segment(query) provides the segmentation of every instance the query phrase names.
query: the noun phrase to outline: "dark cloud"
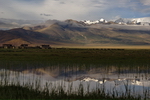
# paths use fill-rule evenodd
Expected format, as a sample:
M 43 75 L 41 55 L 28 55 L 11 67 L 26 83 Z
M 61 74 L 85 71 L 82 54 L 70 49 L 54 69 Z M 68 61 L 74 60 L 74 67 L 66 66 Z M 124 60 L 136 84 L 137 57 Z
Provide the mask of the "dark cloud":
M 46 0 L 17 0 L 18 2 L 22 1 L 23 2 L 42 2 Z
M 65 2 L 60 2 L 60 4 L 65 4 Z
M 42 16 L 53 16 L 50 14 L 39 14 Z

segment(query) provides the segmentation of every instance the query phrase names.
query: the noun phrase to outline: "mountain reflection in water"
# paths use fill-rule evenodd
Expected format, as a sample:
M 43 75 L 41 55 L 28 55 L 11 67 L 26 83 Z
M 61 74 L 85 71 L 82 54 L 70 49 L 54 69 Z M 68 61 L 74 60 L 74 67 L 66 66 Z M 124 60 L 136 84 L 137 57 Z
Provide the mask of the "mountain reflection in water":
M 150 87 L 150 75 L 147 70 L 148 69 L 140 69 L 139 71 L 139 67 L 133 68 L 132 70 L 127 68 L 124 69 L 113 66 L 107 67 L 109 68 L 103 67 L 92 67 L 88 68 L 70 67 L 60 67 L 54 66 L 52 67 L 25 69 L 23 69 L 18 71 L 14 70 L 10 70 L 2 69 L 0 71 L 0 80 L 3 80 L 4 78 L 8 80 L 8 84 L 12 82 L 15 83 L 20 82 L 20 84 L 30 83 L 34 83 L 38 81 L 41 89 L 48 83 L 57 87 L 58 86 L 63 85 L 66 91 L 69 87 L 69 85 L 72 85 L 72 90 L 76 90 L 76 88 L 78 88 L 80 84 L 83 84 L 84 88 L 85 92 L 89 86 L 89 91 L 92 91 L 94 89 L 101 88 L 105 89 L 105 92 L 108 93 L 112 93 L 115 91 L 117 91 L 117 93 L 124 93 L 128 90 L 135 95 L 137 94 L 144 95 L 143 93 L 145 93 L 142 91 L 149 91 Z

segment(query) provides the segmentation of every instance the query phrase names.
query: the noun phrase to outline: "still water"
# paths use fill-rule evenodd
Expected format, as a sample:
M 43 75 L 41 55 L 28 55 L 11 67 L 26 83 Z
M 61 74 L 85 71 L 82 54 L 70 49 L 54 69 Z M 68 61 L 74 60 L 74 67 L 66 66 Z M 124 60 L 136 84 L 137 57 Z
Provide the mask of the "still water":
M 106 92 L 104 93 L 119 95 L 126 94 L 124 93 L 130 92 L 130 94 L 136 96 L 140 95 L 141 96 L 145 95 L 145 92 L 149 98 L 150 86 L 150 71 L 149 66 L 133 66 L 135 67 L 127 66 L 120 66 L 122 67 L 114 66 L 90 66 L 86 67 L 86 65 L 74 65 L 70 66 L 70 65 L 66 66 L 57 65 L 53 65 L 49 66 L 35 67 L 29 68 L 31 67 L 23 68 L 18 68 L 20 69 L 15 68 L 3 69 L 5 68 L 0 69 L 0 76 L 1 84 L 6 84 L 6 80 L 7 80 L 7 84 L 18 84 L 22 85 L 27 84 L 32 84 L 36 89 L 37 85 L 41 91 L 43 89 L 48 85 L 48 89 L 55 88 L 62 86 L 65 91 L 67 91 L 71 88 L 71 91 L 77 91 L 81 84 L 82 84 L 84 91 L 89 92 L 98 89 L 102 89 Z

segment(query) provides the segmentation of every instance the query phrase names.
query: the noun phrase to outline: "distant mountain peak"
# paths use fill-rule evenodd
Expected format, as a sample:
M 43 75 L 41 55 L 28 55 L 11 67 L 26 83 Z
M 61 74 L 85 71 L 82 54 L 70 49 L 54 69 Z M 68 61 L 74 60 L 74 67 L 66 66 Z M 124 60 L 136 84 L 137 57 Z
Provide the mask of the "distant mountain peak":
M 150 17 L 145 17 L 141 18 L 120 18 L 115 21 L 116 23 L 121 24 L 136 24 L 145 26 L 149 26 L 150 24 Z
M 81 22 L 85 22 L 84 23 L 89 25 L 93 24 L 106 23 L 108 22 L 104 19 L 102 18 L 99 20 L 92 21 L 90 20 L 85 20 Z

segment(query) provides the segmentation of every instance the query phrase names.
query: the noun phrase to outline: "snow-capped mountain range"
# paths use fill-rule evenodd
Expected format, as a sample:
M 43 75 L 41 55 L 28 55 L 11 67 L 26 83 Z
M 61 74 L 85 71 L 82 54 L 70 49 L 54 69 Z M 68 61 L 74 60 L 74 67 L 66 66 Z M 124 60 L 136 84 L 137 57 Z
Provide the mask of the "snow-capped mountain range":
M 122 24 L 135 24 L 145 26 L 149 26 L 150 24 L 150 17 L 145 17 L 141 18 L 120 18 L 115 21 L 115 23 Z
M 150 17 L 145 17 L 141 18 L 120 18 L 112 22 L 116 23 L 114 24 L 127 25 L 139 25 L 146 26 L 150 26 Z M 113 21 L 108 21 L 102 18 L 100 20 L 90 21 L 92 20 L 87 20 L 81 21 L 88 25 L 97 24 L 102 23 L 106 24 L 110 22 L 111 22 Z
M 150 17 L 145 17 L 141 18 L 120 18 L 114 21 L 107 20 L 103 18 L 102 18 L 98 20 L 86 20 L 78 21 L 74 20 L 74 22 L 78 22 L 80 23 L 76 23 L 76 27 L 77 26 L 82 23 L 83 24 L 85 24 L 82 26 L 86 25 L 101 24 L 105 24 L 110 25 L 111 23 L 111 25 L 115 24 L 122 25 L 133 25 L 146 26 L 150 26 Z M 4 30 L 23 27 L 24 26 L 28 26 L 41 24 L 41 23 L 45 25 L 51 25 L 55 23 L 61 23 L 59 22 L 63 23 L 65 22 L 66 23 L 70 23 L 70 20 L 69 22 L 56 20 L 46 20 L 48 21 L 40 20 L 22 20 L 10 19 L 0 18 L 0 29 Z M 81 28 L 81 25 L 80 26 Z
M 102 18 L 99 20 L 92 21 L 90 20 L 85 20 L 81 22 L 84 22 L 86 24 L 90 24 L 88 25 L 101 23 L 105 23 L 109 22 Z

